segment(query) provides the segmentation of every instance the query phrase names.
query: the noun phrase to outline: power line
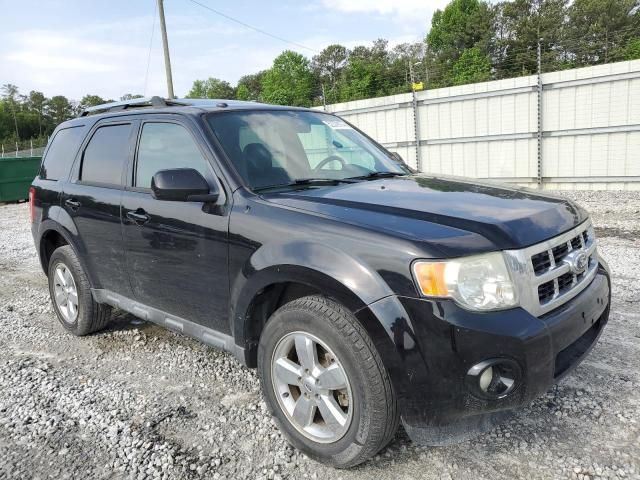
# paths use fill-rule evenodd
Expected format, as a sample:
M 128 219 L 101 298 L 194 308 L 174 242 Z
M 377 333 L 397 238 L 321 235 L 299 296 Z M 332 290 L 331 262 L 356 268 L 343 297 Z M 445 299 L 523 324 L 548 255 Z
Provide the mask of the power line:
M 149 73 L 150 65 L 152 50 L 153 40 L 155 27 L 155 23 L 157 11 L 157 3 L 154 2 L 154 10 L 152 24 L 151 34 L 149 44 L 149 49 L 146 69 L 144 85 L 143 92 L 143 96 L 146 96 L 147 85 Z
M 280 41 L 286 43 L 293 45 L 299 48 L 305 49 L 315 53 L 319 53 L 317 50 L 299 43 L 291 41 L 277 35 L 268 32 L 264 30 L 246 23 L 228 15 L 222 12 L 212 8 L 196 0 L 189 0 L 190 2 L 199 6 L 229 20 L 247 28 Z

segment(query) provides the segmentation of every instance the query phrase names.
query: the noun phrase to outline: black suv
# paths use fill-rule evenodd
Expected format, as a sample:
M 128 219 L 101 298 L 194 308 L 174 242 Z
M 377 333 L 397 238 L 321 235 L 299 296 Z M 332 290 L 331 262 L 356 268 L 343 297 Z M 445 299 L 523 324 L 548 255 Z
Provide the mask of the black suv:
M 505 412 L 533 400 L 577 364 L 595 343 L 608 320 L 610 289 L 609 269 L 597 253 L 594 232 L 588 213 L 572 202 L 531 191 L 463 179 L 416 174 L 395 155 L 340 118 L 313 110 L 228 101 L 166 100 L 155 98 L 98 106 L 57 127 L 30 192 L 32 231 L 58 319 L 71 334 L 85 335 L 105 327 L 113 307 L 231 352 L 242 364 L 258 368 L 266 401 L 290 442 L 311 457 L 338 467 L 353 466 L 369 458 L 389 442 L 401 421 L 411 439 L 434 445 L 458 440 L 492 425 Z

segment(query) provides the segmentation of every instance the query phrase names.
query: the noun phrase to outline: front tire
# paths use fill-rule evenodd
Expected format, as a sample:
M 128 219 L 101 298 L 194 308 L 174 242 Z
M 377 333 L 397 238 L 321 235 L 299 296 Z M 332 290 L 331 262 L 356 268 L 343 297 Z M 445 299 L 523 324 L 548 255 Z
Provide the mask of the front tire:
M 109 306 L 97 303 L 93 298 L 89 282 L 76 254 L 70 245 L 66 245 L 56 249 L 51 256 L 48 268 L 48 280 L 51 300 L 58 319 L 65 329 L 77 336 L 83 336 L 103 329 L 110 320 L 111 310 Z
M 264 396 L 280 428 L 294 446 L 315 460 L 340 468 L 352 467 L 367 460 L 387 444 L 396 432 L 399 419 L 396 400 L 388 374 L 369 336 L 351 313 L 339 304 L 323 297 L 311 296 L 295 300 L 278 309 L 269 320 L 261 336 L 258 353 L 258 367 Z

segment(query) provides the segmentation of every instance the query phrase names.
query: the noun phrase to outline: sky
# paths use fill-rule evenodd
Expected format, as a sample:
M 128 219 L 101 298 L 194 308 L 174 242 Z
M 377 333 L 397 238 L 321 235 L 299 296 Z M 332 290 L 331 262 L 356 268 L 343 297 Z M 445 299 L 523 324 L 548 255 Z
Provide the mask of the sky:
M 12 83 L 18 86 L 22 95 L 34 90 L 42 91 L 46 96 L 61 95 L 77 100 L 88 93 L 115 100 L 126 93 L 149 95 L 167 95 L 161 38 L 155 0 L 0 0 L 0 10 L 3 14 L 0 31 L 0 84 Z M 240 77 L 270 67 L 274 58 L 287 48 L 310 57 L 329 44 L 339 43 L 349 47 L 362 44 L 370 45 L 376 38 L 386 38 L 393 45 L 422 39 L 430 24 L 432 13 L 446 5 L 447 0 L 281 0 L 277 1 L 241 0 L 196 0 L 201 3 L 241 21 L 300 45 L 292 45 L 256 32 L 222 17 L 188 0 L 164 0 L 175 93 L 179 98 L 187 94 L 194 79 L 217 77 L 235 84 Z

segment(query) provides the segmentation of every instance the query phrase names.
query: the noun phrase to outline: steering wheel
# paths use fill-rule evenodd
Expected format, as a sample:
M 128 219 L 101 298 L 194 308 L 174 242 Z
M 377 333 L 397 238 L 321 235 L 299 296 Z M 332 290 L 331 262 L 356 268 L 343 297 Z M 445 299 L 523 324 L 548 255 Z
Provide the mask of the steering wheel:
M 341 169 L 345 169 L 346 163 L 343 158 L 337 155 L 330 155 L 321 161 L 321 162 L 312 170 L 317 171 L 321 170 L 324 166 L 334 161 L 338 161 L 341 165 Z

